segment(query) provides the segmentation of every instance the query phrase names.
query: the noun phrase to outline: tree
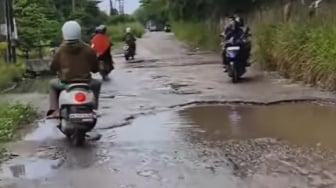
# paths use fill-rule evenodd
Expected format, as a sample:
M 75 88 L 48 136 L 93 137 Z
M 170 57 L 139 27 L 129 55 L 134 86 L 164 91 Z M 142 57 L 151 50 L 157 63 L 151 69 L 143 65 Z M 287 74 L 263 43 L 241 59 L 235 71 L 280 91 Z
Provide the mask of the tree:
M 246 13 L 254 10 L 258 8 L 259 6 L 278 2 L 277 0 L 140 0 L 141 6 L 137 11 L 135 15 L 141 20 L 156 19 L 163 20 L 169 18 L 175 20 L 185 20 L 196 21 L 209 19 L 217 19 L 221 17 L 225 14 L 230 13 L 237 11 L 244 12 Z
M 61 26 L 66 20 L 75 19 L 81 23 L 83 30 L 83 36 L 84 40 L 88 40 L 90 35 L 95 27 L 98 25 L 108 21 L 109 17 L 106 13 L 100 11 L 97 6 L 97 2 L 90 0 L 76 0 L 76 11 L 72 13 L 72 2 L 68 0 L 17 0 L 14 1 L 15 15 L 17 22 L 19 38 L 19 49 L 26 51 L 30 51 L 35 46 L 37 46 L 51 42 L 58 43 L 61 41 Z
M 45 13 L 48 12 L 47 7 L 43 7 L 39 5 L 37 0 L 17 0 L 15 6 L 15 14 L 18 27 L 19 43 L 19 48 L 25 51 L 29 51 L 33 46 L 41 45 L 49 40 L 58 36 L 59 25 L 57 21 L 48 19 Z
M 100 11 L 97 6 L 97 3 L 93 1 L 88 1 L 83 4 L 81 8 L 76 10 L 76 12 L 69 17 L 72 19 L 77 19 L 80 23 L 82 27 L 83 33 L 83 39 L 87 41 L 89 40 L 90 36 L 94 31 L 95 27 L 101 24 L 103 24 L 107 22 L 109 17 L 106 13 Z

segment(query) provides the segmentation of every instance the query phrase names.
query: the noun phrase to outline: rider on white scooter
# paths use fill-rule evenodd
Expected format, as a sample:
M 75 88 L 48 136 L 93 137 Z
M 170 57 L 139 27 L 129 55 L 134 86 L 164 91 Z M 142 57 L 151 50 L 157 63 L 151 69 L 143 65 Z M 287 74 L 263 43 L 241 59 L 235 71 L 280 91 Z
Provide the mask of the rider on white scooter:
M 98 106 L 98 99 L 100 91 L 101 86 L 101 82 L 92 78 L 90 73 L 97 73 L 99 70 L 99 63 L 95 51 L 88 45 L 81 41 L 81 26 L 75 21 L 68 21 L 62 26 L 63 42 L 56 52 L 51 63 L 51 70 L 57 73 L 58 78 L 51 80 L 50 85 L 51 85 L 49 94 L 50 100 L 50 105 L 49 110 L 47 114 L 49 118 L 59 118 L 59 110 L 58 99 L 61 91 L 65 88 L 64 86 L 68 84 L 75 83 L 88 83 L 90 87 L 94 93 L 96 101 L 95 110 L 97 110 Z

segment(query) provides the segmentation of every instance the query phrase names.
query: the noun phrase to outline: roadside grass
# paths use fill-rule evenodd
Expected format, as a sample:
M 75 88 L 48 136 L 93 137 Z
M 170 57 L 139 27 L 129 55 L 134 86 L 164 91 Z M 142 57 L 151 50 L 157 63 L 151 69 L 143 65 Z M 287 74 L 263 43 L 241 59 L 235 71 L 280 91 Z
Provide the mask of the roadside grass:
M 4 145 L 5 143 L 17 138 L 17 132 L 23 129 L 28 125 L 32 123 L 37 117 L 37 113 L 35 111 L 32 106 L 28 105 L 18 104 L 0 103 L 0 162 L 5 157 L 6 157 Z
M 24 65 L 21 63 L 13 64 L 9 64 L 2 62 L 0 62 L 0 90 L 2 90 L 10 86 L 14 81 L 19 80 L 22 76 L 24 72 Z
M 4 143 L 8 142 L 16 138 L 17 138 L 17 132 L 23 129 L 28 125 L 32 123 L 37 117 L 37 113 L 35 111 L 32 106 L 28 105 L 18 104 L 0 103 L 0 162 L 6 155 L 5 153 L 6 151 L 4 147 Z
M 108 30 L 107 33 L 113 43 L 117 44 L 123 41 L 123 36 L 124 38 L 126 28 L 129 27 L 131 28 L 133 33 L 136 37 L 141 38 L 145 31 L 144 27 L 138 22 L 127 22 L 125 23 L 118 23 L 108 26 Z
M 192 46 L 197 47 L 199 47 L 211 50 L 218 50 L 220 46 L 220 39 L 219 35 L 220 31 L 218 30 L 216 25 L 211 25 L 204 22 L 194 22 L 181 21 L 177 22 L 173 22 L 172 25 L 172 29 L 176 37 L 181 40 Z
M 332 9 L 327 9 L 321 12 L 317 17 L 310 19 L 304 14 L 297 13 L 297 15 L 293 15 L 295 19 L 293 19 L 288 22 L 283 22 L 274 16 L 275 12 L 270 11 L 254 20 L 255 50 L 254 56 L 257 62 L 260 64 L 263 69 L 279 71 L 284 76 L 296 80 L 303 81 L 307 84 L 315 86 L 319 86 L 329 90 L 336 90 L 336 32 L 335 19 L 332 15 Z
M 43 76 L 33 79 L 27 79 L 19 82 L 16 88 L 12 90 L 9 92 L 7 93 L 17 93 L 15 94 L 21 93 L 19 94 L 28 93 L 35 93 L 46 94 L 49 92 L 50 84 L 50 79 L 54 78 L 51 76 Z
M 20 103 L 14 104 L 6 102 L 2 101 L 0 103 L 0 160 L 4 156 L 4 152 L 3 143 L 10 141 L 15 138 L 15 132 L 21 128 L 24 128 L 24 126 L 33 122 L 37 116 L 35 111 L 32 106 L 28 105 L 18 104 Z M 20 79 L 24 71 L 24 67 L 22 63 L 12 64 L 7 64 L 3 62 L 0 62 L 0 91 L 10 86 L 16 81 Z
M 33 107 L 29 105 L 25 105 L 17 103 L 18 104 L 1 103 L 0 106 L 0 145 L 5 142 L 10 141 L 14 138 L 15 138 L 15 132 L 21 128 L 24 128 L 24 126 L 33 122 L 37 116 L 37 115 Z

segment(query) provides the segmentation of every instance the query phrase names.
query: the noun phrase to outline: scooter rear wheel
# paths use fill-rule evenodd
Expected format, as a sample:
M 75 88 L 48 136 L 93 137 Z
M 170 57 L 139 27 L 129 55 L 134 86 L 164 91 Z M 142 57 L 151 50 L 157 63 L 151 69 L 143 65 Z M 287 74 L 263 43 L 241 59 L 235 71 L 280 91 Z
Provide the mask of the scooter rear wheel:
M 125 60 L 128 61 L 130 59 L 129 55 L 125 55 Z
M 72 136 L 72 144 L 73 142 L 74 146 L 79 147 L 83 146 L 85 143 L 85 132 L 80 131 L 76 131 Z
M 104 81 L 108 80 L 108 75 L 105 73 L 100 73 L 102 78 Z

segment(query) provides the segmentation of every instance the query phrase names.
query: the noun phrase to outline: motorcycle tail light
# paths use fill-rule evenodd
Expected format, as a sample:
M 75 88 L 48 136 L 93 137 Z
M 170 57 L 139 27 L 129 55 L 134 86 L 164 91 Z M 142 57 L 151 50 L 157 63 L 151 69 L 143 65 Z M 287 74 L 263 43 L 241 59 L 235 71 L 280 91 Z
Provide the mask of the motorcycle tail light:
M 75 101 L 78 102 L 84 102 L 86 99 L 86 95 L 84 93 L 78 92 L 80 93 L 76 93 L 75 96 Z

